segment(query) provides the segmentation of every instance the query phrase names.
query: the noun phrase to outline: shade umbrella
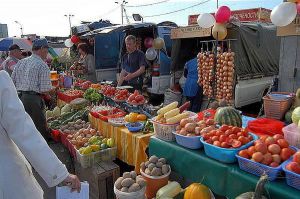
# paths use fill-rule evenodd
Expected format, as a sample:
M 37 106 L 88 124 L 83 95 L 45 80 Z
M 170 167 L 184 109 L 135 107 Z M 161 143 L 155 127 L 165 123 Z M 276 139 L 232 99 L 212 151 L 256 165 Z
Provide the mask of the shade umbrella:
M 16 44 L 22 49 L 29 51 L 32 49 L 32 42 L 30 40 L 23 38 L 8 37 L 6 38 L 1 38 L 0 41 L 0 51 L 8 51 L 10 46 L 14 44 Z

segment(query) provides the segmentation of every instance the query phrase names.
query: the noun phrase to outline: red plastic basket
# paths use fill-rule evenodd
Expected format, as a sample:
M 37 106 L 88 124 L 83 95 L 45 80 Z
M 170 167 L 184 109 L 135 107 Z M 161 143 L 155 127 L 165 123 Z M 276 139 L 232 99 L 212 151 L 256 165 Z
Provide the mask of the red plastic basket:
M 61 133 L 61 141 L 64 146 L 66 146 L 66 149 L 67 147 L 72 157 L 76 158 L 76 150 L 73 144 L 72 146 L 72 142 L 71 144 L 70 142 L 67 138 L 67 135 L 69 134 Z
M 65 93 L 58 91 L 57 93 L 58 99 L 59 99 L 67 103 L 69 103 L 73 100 L 79 98 L 80 98 L 84 95 L 82 94 L 80 94 L 72 96 L 66 95 Z

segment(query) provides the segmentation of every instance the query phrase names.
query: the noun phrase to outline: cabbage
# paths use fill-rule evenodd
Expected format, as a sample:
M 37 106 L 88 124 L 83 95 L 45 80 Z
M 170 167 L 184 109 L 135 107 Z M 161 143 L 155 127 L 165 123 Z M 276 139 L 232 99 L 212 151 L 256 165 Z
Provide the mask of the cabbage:
M 52 112 L 53 113 L 53 117 L 59 117 L 60 115 L 60 108 L 59 107 L 55 107 Z
M 297 126 L 298 125 L 300 118 L 300 107 L 296 107 L 298 108 L 295 108 L 292 114 L 292 118 L 293 124 L 294 122 Z
M 66 113 L 71 111 L 71 105 L 70 104 L 66 104 L 63 108 L 62 106 L 61 113 L 61 114 Z

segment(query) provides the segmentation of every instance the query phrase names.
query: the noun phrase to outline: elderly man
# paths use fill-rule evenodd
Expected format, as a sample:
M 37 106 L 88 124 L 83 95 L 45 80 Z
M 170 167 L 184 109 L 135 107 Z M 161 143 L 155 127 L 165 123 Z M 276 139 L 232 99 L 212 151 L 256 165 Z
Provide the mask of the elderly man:
M 143 75 L 145 71 L 146 63 L 145 59 L 145 55 L 142 51 L 138 50 L 137 51 L 136 42 L 136 37 L 132 35 L 128 35 L 125 40 L 125 41 L 127 52 L 122 58 L 121 63 L 122 70 L 120 76 L 118 83 L 118 86 L 121 86 L 122 84 L 131 86 L 135 89 L 140 90 L 142 90 L 143 82 Z
M 30 57 L 20 60 L 15 67 L 12 75 L 12 79 L 15 85 L 21 100 L 22 101 L 26 111 L 31 117 L 40 133 L 41 133 L 46 140 L 51 139 L 47 131 L 46 121 L 45 114 L 45 103 L 42 97 L 43 94 L 49 94 L 52 88 L 50 77 L 50 70 L 45 62 L 48 52 L 48 43 L 46 39 L 38 39 L 33 41 L 32 49 L 33 53 Z
M 9 73 L 10 77 L 13 71 L 14 67 L 21 58 L 22 60 L 22 53 L 21 48 L 16 44 L 14 44 L 9 47 L 9 55 L 3 63 L 2 63 L 0 68 L 3 70 L 4 70 Z

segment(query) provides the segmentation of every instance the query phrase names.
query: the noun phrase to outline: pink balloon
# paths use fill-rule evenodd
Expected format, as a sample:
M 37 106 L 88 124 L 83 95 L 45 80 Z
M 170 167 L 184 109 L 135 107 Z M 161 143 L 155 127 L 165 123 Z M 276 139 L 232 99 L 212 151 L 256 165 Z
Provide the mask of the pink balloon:
M 300 3 L 297 3 L 296 7 L 297 9 L 297 13 L 300 14 Z
M 223 23 L 228 22 L 229 19 L 231 15 L 231 11 L 229 7 L 225 6 L 220 6 L 215 15 L 216 21 L 218 23 Z

